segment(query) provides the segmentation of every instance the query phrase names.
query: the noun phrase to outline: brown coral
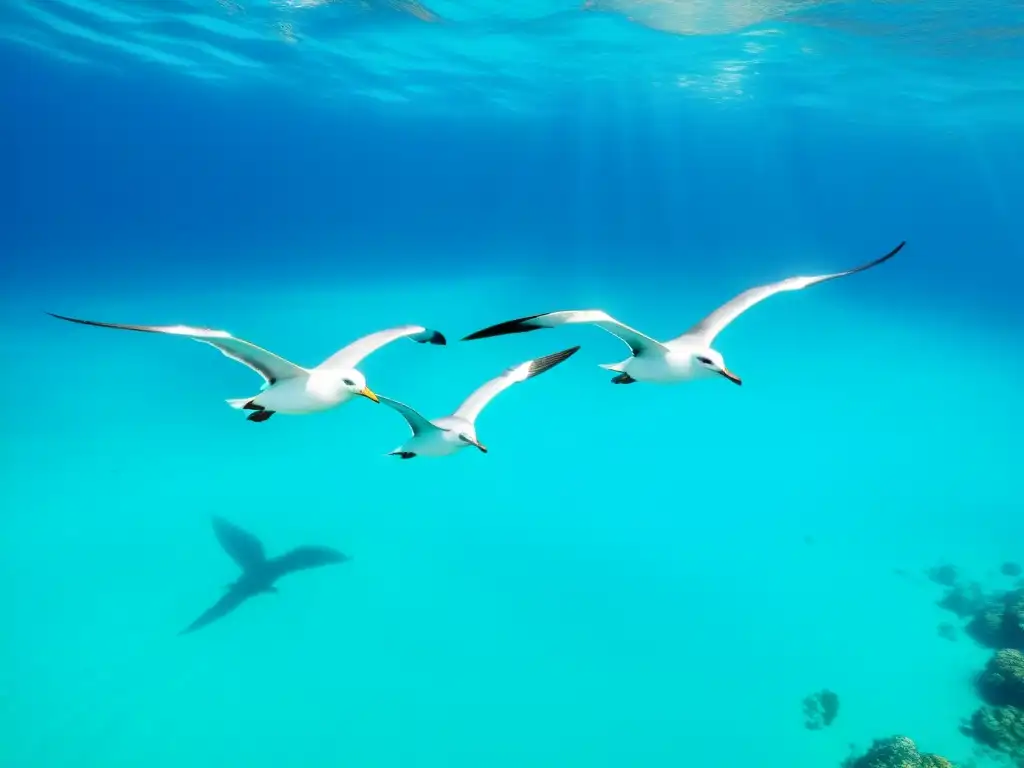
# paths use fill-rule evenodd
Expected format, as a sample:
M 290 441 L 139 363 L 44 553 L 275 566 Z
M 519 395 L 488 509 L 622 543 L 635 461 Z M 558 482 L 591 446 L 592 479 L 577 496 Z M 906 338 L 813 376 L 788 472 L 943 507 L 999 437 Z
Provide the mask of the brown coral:
M 905 736 L 896 736 L 885 739 L 879 739 L 874 741 L 866 754 L 858 758 L 851 757 L 843 763 L 843 768 L 957 768 L 951 761 L 938 755 L 920 753 L 912 740 Z
M 979 610 L 967 626 L 966 630 L 976 641 L 989 648 L 1024 648 L 1024 590 L 1018 589 L 991 597 L 986 605 Z
M 975 712 L 969 724 L 962 730 L 978 742 L 992 749 L 1007 755 L 1017 761 L 1024 760 L 1024 711 L 1013 706 L 999 707 L 984 706 Z
M 977 679 L 978 692 L 984 701 L 995 706 L 1010 705 L 1024 708 L 1024 654 L 1014 649 L 1005 649 L 995 652 Z

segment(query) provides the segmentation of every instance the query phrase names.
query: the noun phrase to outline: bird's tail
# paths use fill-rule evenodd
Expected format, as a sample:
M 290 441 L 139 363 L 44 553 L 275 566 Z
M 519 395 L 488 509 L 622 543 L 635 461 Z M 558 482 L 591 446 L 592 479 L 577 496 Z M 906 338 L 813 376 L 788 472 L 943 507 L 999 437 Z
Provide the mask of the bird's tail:
M 244 409 L 252 399 L 251 397 L 247 397 L 248 398 L 229 399 L 225 400 L 230 407 L 237 409 Z
M 599 368 L 600 367 L 606 370 L 617 372 L 623 372 L 623 371 L 628 360 L 626 361 L 622 361 L 618 363 L 606 364 L 599 364 Z

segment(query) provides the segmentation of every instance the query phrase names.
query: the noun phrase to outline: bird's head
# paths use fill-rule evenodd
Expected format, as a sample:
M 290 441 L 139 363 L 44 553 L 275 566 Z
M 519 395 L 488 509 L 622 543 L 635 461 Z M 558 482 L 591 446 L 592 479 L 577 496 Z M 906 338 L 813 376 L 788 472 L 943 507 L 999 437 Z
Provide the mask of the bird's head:
M 365 377 L 360 371 L 353 369 L 349 369 L 338 372 L 339 379 L 342 387 L 352 394 L 368 398 L 374 402 L 379 404 L 379 397 L 367 386 Z
M 723 356 L 718 351 L 709 348 L 695 350 L 692 355 L 695 367 L 699 370 L 705 371 L 708 376 L 718 375 L 723 377 L 738 385 L 742 384 L 741 378 L 729 370 L 725 363 Z
M 473 429 L 464 429 L 457 432 L 457 435 L 460 440 L 466 444 L 474 446 L 484 453 L 488 453 L 488 450 L 484 445 L 479 442 Z

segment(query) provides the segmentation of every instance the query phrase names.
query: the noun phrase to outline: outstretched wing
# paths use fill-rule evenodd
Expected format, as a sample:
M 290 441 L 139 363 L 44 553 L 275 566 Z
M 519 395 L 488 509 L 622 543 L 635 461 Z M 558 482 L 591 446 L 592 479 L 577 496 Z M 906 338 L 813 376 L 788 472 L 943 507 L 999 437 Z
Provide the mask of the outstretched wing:
M 380 402 L 388 406 L 403 416 L 409 425 L 414 436 L 433 430 L 441 429 L 433 424 L 414 409 L 398 401 L 382 396 L 378 396 Z
M 318 546 L 300 546 L 279 557 L 273 558 L 268 562 L 268 566 L 273 570 L 275 579 L 292 572 L 324 566 L 348 561 L 350 558 L 344 554 L 331 548 Z
M 580 347 L 576 346 L 571 348 L 519 364 L 509 368 L 501 375 L 487 382 L 472 393 L 459 407 L 453 415 L 473 423 L 486 404 L 503 391 L 513 385 L 534 377 L 554 367 L 576 353 Z
M 408 338 L 416 342 L 437 345 L 446 345 L 446 339 L 440 332 L 417 325 L 405 325 L 372 333 L 353 342 L 332 355 L 318 366 L 319 369 L 353 369 L 367 356 L 389 343 L 402 338 Z
M 154 326 L 108 323 L 68 317 L 52 313 L 47 313 L 56 318 L 79 324 L 126 330 L 182 336 L 213 346 L 226 356 L 245 365 L 263 377 L 266 382 L 271 385 L 283 379 L 295 378 L 306 374 L 306 370 L 264 349 L 244 340 L 234 337 L 227 331 L 181 325 L 165 326 Z
M 815 284 L 847 276 L 870 269 L 888 260 L 897 254 L 905 246 L 905 241 L 883 256 L 863 265 L 837 273 L 804 277 L 793 277 L 774 283 L 748 289 L 714 311 L 673 341 L 689 337 L 699 337 L 704 345 L 710 345 L 713 340 L 726 326 L 751 307 L 767 298 L 780 292 L 799 290 Z
M 568 324 L 593 324 L 622 340 L 630 349 L 633 355 L 638 356 L 653 350 L 665 350 L 661 343 L 621 323 L 600 310 L 572 310 L 548 313 L 520 318 L 490 326 L 464 337 L 464 341 L 525 332 L 546 328 L 552 328 Z
M 266 561 L 263 545 L 256 537 L 224 519 L 215 515 L 212 519 L 215 534 L 220 544 L 225 551 L 237 564 L 244 571 L 263 565 Z
M 195 631 L 225 616 L 233 611 L 251 595 L 236 589 L 232 589 L 221 597 L 219 601 L 202 614 L 180 633 L 184 635 Z

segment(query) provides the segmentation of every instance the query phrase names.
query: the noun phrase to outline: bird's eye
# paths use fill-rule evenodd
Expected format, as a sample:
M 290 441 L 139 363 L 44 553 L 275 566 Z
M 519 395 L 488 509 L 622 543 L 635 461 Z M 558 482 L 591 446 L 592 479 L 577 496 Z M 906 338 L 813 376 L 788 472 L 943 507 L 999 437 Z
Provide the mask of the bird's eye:
M 343 379 L 343 383 L 348 386 L 354 386 L 355 382 L 349 379 Z
M 697 356 L 696 359 L 701 363 L 705 365 L 712 366 L 713 362 L 708 358 L 700 356 Z

